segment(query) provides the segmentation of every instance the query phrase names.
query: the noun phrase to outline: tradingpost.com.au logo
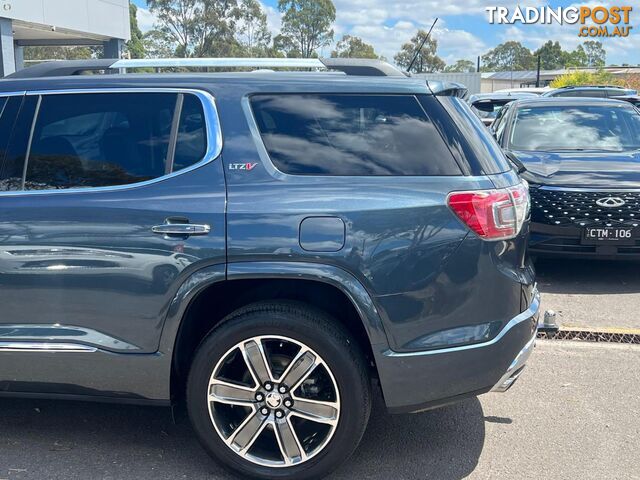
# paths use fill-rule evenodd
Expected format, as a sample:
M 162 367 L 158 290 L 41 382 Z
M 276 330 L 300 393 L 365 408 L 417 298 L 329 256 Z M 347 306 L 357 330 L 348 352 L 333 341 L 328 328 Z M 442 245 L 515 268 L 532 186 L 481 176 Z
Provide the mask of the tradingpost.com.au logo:
M 517 7 L 511 10 L 507 7 L 495 6 L 486 8 L 490 24 L 541 24 L 580 25 L 578 37 L 628 37 L 633 28 L 630 24 L 630 16 L 633 10 L 633 6 L 614 6 L 608 7 L 600 6 L 592 7 L 586 6 L 552 7 L 548 6 L 540 7 Z

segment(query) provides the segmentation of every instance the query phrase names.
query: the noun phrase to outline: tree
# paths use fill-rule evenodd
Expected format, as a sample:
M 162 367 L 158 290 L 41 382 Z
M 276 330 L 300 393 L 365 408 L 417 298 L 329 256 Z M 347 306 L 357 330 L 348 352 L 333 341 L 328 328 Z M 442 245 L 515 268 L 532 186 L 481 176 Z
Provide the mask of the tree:
M 579 45 L 573 52 L 564 52 L 564 65 L 566 68 L 577 67 L 584 67 L 588 66 L 588 60 L 587 55 L 582 45 Z
M 428 73 L 443 70 L 446 64 L 436 53 L 438 44 L 434 38 L 429 38 L 420 51 L 412 69 L 413 73 Z M 427 35 L 426 30 L 419 30 L 417 34 L 408 42 L 403 45 L 398 53 L 394 56 L 394 60 L 397 65 L 407 70 L 415 54 Z
M 482 56 L 483 67 L 483 71 L 511 71 L 532 70 L 537 67 L 535 58 L 529 49 L 518 42 L 514 41 L 509 41 L 495 47 L 486 54 Z
M 603 47 L 603 44 L 600 42 L 591 40 L 593 41 L 584 41 L 584 50 L 587 57 L 587 65 L 590 67 L 604 67 L 606 63 L 606 51 Z
M 24 48 L 24 57 L 25 61 L 65 60 L 88 59 L 92 58 L 94 55 L 93 51 L 90 47 L 70 46 L 28 46 Z
M 155 28 L 158 32 L 150 37 L 164 45 L 172 45 L 176 56 L 183 57 L 224 56 L 237 51 L 239 46 L 235 38 L 235 24 L 239 15 L 237 0 L 147 0 L 150 11 L 156 15 L 157 21 Z
M 378 59 L 379 57 L 375 51 L 373 46 L 364 42 L 361 38 L 354 36 L 344 35 L 341 40 L 337 42 L 335 50 L 331 54 L 332 57 L 347 58 L 359 58 Z
M 266 15 L 262 8 L 261 4 L 256 0 L 241 0 L 239 7 L 239 20 L 237 26 L 237 37 L 240 44 L 244 49 L 247 55 L 251 57 L 264 55 L 268 50 L 271 40 L 271 34 L 268 27 Z
M 475 72 L 476 67 L 475 63 L 469 60 L 461 59 L 456 61 L 456 63 L 451 65 L 446 66 L 443 71 L 449 73 L 464 73 Z
M 583 71 L 576 71 L 563 75 L 557 77 L 551 82 L 550 86 L 554 88 L 560 88 L 566 86 L 602 85 L 624 85 L 624 82 L 615 78 L 613 74 L 602 69 L 600 69 L 594 73 L 582 70 Z
M 335 6 L 331 0 L 278 0 L 278 9 L 283 13 L 281 33 L 279 40 L 280 44 L 286 47 L 288 56 L 294 53 L 303 58 L 309 58 L 317 55 L 316 50 L 330 44 L 333 40 L 334 31 L 331 27 L 336 17 Z
M 554 42 L 550 40 L 533 53 L 537 60 L 538 55 L 540 58 L 541 69 L 546 70 L 554 70 L 564 68 L 566 57 L 566 52 L 563 51 L 561 46 L 558 41 Z
M 144 58 L 145 54 L 145 51 L 143 39 L 143 35 L 138 25 L 137 18 L 137 7 L 134 3 L 130 3 L 129 8 L 129 12 L 131 35 L 131 39 L 126 43 L 125 50 L 131 58 Z

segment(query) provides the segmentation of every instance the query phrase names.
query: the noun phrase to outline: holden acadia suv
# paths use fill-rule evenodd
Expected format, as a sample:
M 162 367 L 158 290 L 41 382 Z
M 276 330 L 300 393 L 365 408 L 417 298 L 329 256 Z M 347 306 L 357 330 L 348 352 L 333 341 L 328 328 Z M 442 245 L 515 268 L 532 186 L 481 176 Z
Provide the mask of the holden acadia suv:
M 240 475 L 262 478 L 319 478 L 348 458 L 362 437 L 370 414 L 373 378 L 392 413 L 421 411 L 487 392 L 507 390 L 519 375 L 535 342 L 539 301 L 527 252 L 529 198 L 527 186 L 510 166 L 492 137 L 462 99 L 460 87 L 412 79 L 382 62 L 342 60 L 200 60 L 64 62 L 35 66 L 0 82 L 0 394 L 161 404 L 184 399 L 197 436 L 211 455 Z M 256 66 L 314 68 L 312 72 L 256 71 L 234 73 L 74 75 L 82 72 L 150 66 L 160 66 Z

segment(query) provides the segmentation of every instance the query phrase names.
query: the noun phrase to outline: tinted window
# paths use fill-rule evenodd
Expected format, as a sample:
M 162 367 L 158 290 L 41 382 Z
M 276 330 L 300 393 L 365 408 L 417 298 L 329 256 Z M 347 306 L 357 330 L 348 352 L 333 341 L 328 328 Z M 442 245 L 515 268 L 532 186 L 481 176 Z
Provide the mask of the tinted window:
M 31 145 L 25 184 L 26 189 L 45 189 L 95 187 L 129 184 L 164 175 L 172 122 L 176 101 L 176 94 L 153 94 L 91 94 L 45 95 L 42 99 Z
M 311 175 L 352 175 L 356 176 L 423 175 L 460 175 L 461 171 L 438 131 L 428 117 L 415 97 L 408 95 L 328 95 L 261 95 L 252 97 L 252 105 L 258 126 L 268 153 L 278 169 L 288 174 Z
M 173 171 L 181 170 L 198 162 L 204 158 L 207 147 L 207 143 L 204 113 L 201 101 L 195 95 L 185 95 L 182 107 L 179 126 L 178 128 L 175 155 L 173 166 Z
M 517 111 L 510 137 L 510 147 L 515 150 L 607 150 L 618 151 L 640 148 L 640 113 L 633 108 L 623 105 L 607 105 L 599 106 L 585 105 L 583 106 L 553 106 L 522 108 Z
M 605 91 L 602 89 L 595 89 L 587 90 L 589 89 L 581 90 L 573 90 L 569 89 L 571 90 L 561 91 L 557 92 L 554 96 L 563 97 L 578 97 L 601 98 L 605 97 Z
M 5 160 L 0 162 L 0 191 L 14 191 L 21 190 L 24 167 L 25 157 L 34 114 L 37 103 L 37 97 L 29 97 L 16 96 L 8 98 L 0 118 L 0 159 Z

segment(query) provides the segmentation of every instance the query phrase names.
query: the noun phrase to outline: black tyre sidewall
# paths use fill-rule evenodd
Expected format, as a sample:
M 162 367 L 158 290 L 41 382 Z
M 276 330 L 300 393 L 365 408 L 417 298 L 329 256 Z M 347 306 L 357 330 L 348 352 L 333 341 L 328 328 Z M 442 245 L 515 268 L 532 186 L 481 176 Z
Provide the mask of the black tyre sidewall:
M 209 453 L 229 468 L 242 475 L 257 478 L 279 478 L 312 479 L 321 478 L 345 461 L 351 454 L 359 442 L 366 426 L 370 410 L 370 388 L 362 355 L 357 346 L 349 337 L 345 330 L 333 324 L 325 317 L 317 312 L 311 313 L 306 309 L 296 312 L 297 308 L 271 309 L 261 309 L 257 307 L 233 318 L 214 329 L 201 344 L 193 361 L 187 387 L 187 405 L 193 426 L 200 440 Z M 329 367 L 338 385 L 341 407 L 339 423 L 329 444 L 313 458 L 298 466 L 279 468 L 263 467 L 243 459 L 229 448 L 218 435 L 210 419 L 207 402 L 208 387 L 213 368 L 229 349 L 250 337 L 276 335 L 292 338 L 316 351 Z

